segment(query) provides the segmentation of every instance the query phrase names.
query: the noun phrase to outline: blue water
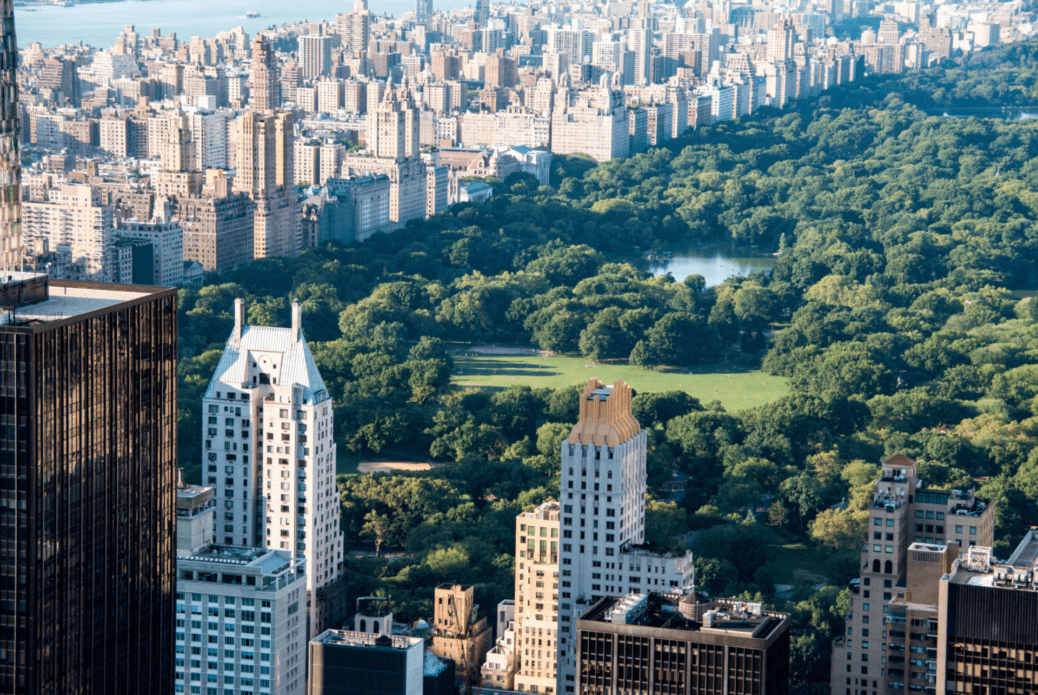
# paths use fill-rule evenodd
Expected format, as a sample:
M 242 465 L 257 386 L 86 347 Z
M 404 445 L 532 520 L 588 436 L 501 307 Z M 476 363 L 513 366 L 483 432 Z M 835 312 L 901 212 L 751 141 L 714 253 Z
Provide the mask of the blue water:
M 673 257 L 653 261 L 649 269 L 656 275 L 670 273 L 677 281 L 681 282 L 690 275 L 702 275 L 708 286 L 720 285 L 728 278 L 734 276 L 747 276 L 756 270 L 769 271 L 774 267 L 776 260 L 775 256 L 755 256 L 740 250 L 704 246 L 685 249 L 676 252 Z
M 301 21 L 334 20 L 336 14 L 353 9 L 353 0 L 311 0 L 300 4 L 268 0 L 155 0 L 149 1 L 78 4 L 72 7 L 44 6 L 19 6 L 15 8 L 16 35 L 19 47 L 28 46 L 30 42 L 39 41 L 45 48 L 80 42 L 100 48 L 110 48 L 126 25 L 134 25 L 141 36 L 149 35 L 152 27 L 160 27 L 164 36 L 175 31 L 179 39 L 188 40 L 193 36 L 212 38 L 218 32 L 240 26 L 251 35 L 270 26 Z M 414 0 L 369 0 L 369 8 L 373 13 L 397 16 L 415 8 Z M 434 0 L 436 9 L 444 10 L 472 6 L 475 0 Z M 244 15 L 250 11 L 259 11 L 262 17 L 247 20 Z

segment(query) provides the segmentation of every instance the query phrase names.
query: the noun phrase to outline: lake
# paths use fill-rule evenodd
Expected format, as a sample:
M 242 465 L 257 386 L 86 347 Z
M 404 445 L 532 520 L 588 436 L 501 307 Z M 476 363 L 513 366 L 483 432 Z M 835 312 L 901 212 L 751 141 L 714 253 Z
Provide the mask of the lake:
M 335 14 L 350 11 L 353 7 L 353 0 L 313 0 L 299 5 L 273 0 L 156 0 L 147 2 L 88 3 L 65 8 L 53 5 L 33 6 L 18 6 L 14 9 L 18 47 L 25 47 L 36 40 L 47 48 L 82 41 L 86 44 L 105 49 L 112 47 L 125 25 L 134 25 L 141 36 L 149 35 L 152 27 L 160 27 L 164 36 L 175 31 L 179 39 L 188 40 L 193 36 L 212 38 L 218 32 L 240 26 L 251 35 L 270 26 L 303 21 L 335 20 Z M 415 0 L 369 0 L 369 9 L 375 14 L 388 13 L 394 17 L 415 9 Z M 433 0 L 437 10 L 446 10 L 470 6 L 473 0 Z M 252 19 L 244 18 L 248 11 L 259 11 L 262 17 Z
M 720 285 L 731 276 L 747 276 L 756 270 L 771 271 L 776 263 L 776 256 L 761 254 L 754 254 L 737 248 L 704 245 L 675 250 L 673 257 L 650 261 L 648 269 L 656 275 L 671 273 L 679 283 L 691 275 L 703 275 L 708 286 Z

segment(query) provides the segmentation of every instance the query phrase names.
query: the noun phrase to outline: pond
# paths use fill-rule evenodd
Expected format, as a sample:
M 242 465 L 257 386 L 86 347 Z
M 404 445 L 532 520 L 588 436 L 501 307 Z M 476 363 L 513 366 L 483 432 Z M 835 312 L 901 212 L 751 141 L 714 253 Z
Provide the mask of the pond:
M 647 261 L 649 270 L 655 275 L 670 273 L 677 281 L 681 282 L 691 275 L 701 275 L 705 278 L 707 286 L 718 286 L 731 276 L 747 276 L 755 271 L 772 271 L 777 258 L 773 255 L 754 252 L 730 246 L 712 245 L 699 245 L 674 250 L 673 256 L 665 258 L 654 258 Z

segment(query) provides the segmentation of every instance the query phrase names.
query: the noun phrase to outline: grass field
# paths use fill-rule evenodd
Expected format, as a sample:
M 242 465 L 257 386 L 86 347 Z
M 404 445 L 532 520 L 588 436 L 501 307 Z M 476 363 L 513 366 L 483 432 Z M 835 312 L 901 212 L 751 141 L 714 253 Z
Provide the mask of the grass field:
M 362 460 L 361 456 L 350 451 L 344 446 L 338 446 L 336 453 L 336 474 L 359 474 L 358 465 Z
M 622 378 L 636 390 L 648 392 L 682 390 L 697 398 L 705 404 L 718 399 L 727 410 L 742 409 L 774 401 L 788 393 L 786 379 L 723 364 L 696 367 L 690 370 L 653 371 L 625 364 L 603 364 L 588 368 L 585 357 L 479 354 L 463 350 L 453 356 L 456 370 L 451 380 L 458 385 L 503 388 L 515 385 L 556 388 L 573 384 L 582 384 L 594 376 L 608 385 Z
M 782 584 L 793 585 L 796 571 L 800 570 L 809 574 L 812 580 L 819 583 L 826 581 L 827 571 L 827 563 L 829 554 L 825 549 L 812 547 L 801 541 L 784 539 L 776 541 L 772 548 L 776 553 L 775 558 L 768 563 L 767 567 L 772 573 L 776 584 Z

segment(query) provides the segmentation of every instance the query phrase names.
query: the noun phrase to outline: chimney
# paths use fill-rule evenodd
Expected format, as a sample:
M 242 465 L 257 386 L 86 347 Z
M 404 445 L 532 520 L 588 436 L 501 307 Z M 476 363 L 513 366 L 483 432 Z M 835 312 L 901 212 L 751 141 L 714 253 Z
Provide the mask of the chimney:
M 292 322 L 291 326 L 292 332 L 292 341 L 299 341 L 301 337 L 301 309 L 298 301 L 293 301 L 292 306 Z
M 245 319 L 245 306 L 244 299 L 238 297 L 235 301 L 235 306 L 234 315 L 235 319 L 234 336 L 236 340 L 240 341 Z

